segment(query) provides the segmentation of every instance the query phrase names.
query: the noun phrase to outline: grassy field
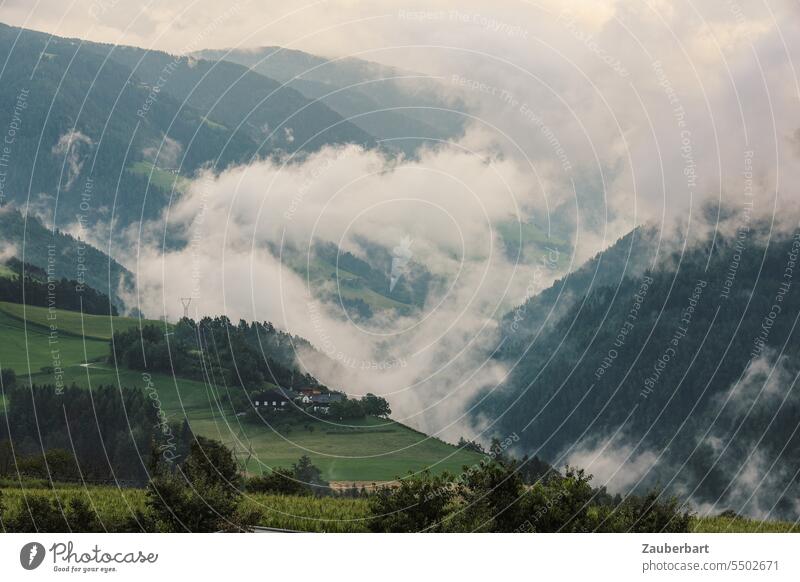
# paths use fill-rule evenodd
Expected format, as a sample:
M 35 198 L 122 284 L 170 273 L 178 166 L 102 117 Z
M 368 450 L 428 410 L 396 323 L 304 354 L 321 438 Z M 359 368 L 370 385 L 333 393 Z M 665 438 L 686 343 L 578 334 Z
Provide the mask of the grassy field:
M 547 250 L 554 248 L 560 251 L 557 260 L 557 268 L 566 268 L 569 263 L 571 244 L 569 240 L 555 235 L 548 237 L 547 232 L 533 224 L 527 223 L 521 223 L 515 220 L 508 220 L 496 225 L 497 232 L 514 257 L 521 248 L 525 261 L 538 261 L 550 256 Z
M 346 299 L 360 299 L 367 303 L 373 310 L 398 309 L 402 310 L 409 309 L 412 305 L 398 301 L 368 288 L 361 276 L 350 272 L 335 264 L 329 263 L 313 255 L 309 261 L 306 255 L 300 254 L 294 255 L 289 254 L 282 256 L 282 261 L 306 280 L 314 293 L 330 292 L 331 290 L 336 294 Z M 331 284 L 335 285 L 334 290 L 330 288 Z
M 131 173 L 140 175 L 150 179 L 151 183 L 155 186 L 167 192 L 171 191 L 173 187 L 180 192 L 190 181 L 186 178 L 172 173 L 153 166 L 151 162 L 141 161 L 136 163 L 126 169 Z
M 553 233 L 549 237 L 546 231 L 531 223 L 521 223 L 515 220 L 509 220 L 499 223 L 496 227 L 497 231 L 504 240 L 515 246 L 532 244 L 541 247 L 551 246 L 563 249 L 569 247 L 569 241 Z
M 235 418 L 208 415 L 206 419 L 198 415 L 190 420 L 191 426 L 203 434 L 219 434 L 218 438 L 233 445 L 243 453 L 252 445 L 253 456 L 247 467 L 250 472 L 259 473 L 273 466 L 288 466 L 306 453 L 322 471 L 325 478 L 331 481 L 385 481 L 406 475 L 408 471 L 430 470 L 434 473 L 448 472 L 459 473 L 464 465 L 472 465 L 481 458 L 477 454 L 463 451 L 397 423 L 370 418 L 359 421 L 349 421 L 347 427 L 319 421 L 288 423 L 280 420 L 269 423 L 240 425 Z M 239 437 L 239 426 L 246 437 Z
M 760 521 L 740 517 L 736 518 L 722 517 L 703 517 L 694 519 L 692 531 L 696 533 L 800 533 L 800 524 L 788 522 L 774 521 Z
M 78 375 L 83 369 L 79 365 L 86 361 L 104 357 L 108 354 L 108 342 L 91 338 L 84 339 L 78 336 L 63 334 L 52 336 L 47 328 L 38 324 L 30 324 L 26 327 L 22 320 L 10 315 L 4 310 L 0 308 L 0 367 L 13 369 L 20 376 L 30 373 L 41 374 L 48 368 L 52 368 L 58 365 Z M 52 371 L 50 375 L 49 383 L 53 383 Z
M 131 318 L 85 315 L 75 312 L 56 310 L 54 319 L 48 319 L 48 308 L 27 306 L 23 312 L 23 305 L 0 302 L 0 367 L 13 369 L 21 379 L 29 376 L 32 382 L 47 384 L 55 384 L 54 370 L 59 367 L 63 370 L 63 384 L 68 385 L 74 382 L 83 386 L 96 385 L 101 379 L 103 383 L 116 383 L 114 370 L 102 368 L 109 354 L 109 341 L 112 330 L 123 330 L 139 326 L 139 320 Z M 96 381 L 89 373 L 86 363 L 99 367 Z M 120 370 L 122 376 L 130 376 L 129 370 Z M 143 321 L 143 324 L 161 322 Z M 51 331 L 51 324 L 55 325 L 55 331 Z M 140 374 L 134 374 L 140 379 Z

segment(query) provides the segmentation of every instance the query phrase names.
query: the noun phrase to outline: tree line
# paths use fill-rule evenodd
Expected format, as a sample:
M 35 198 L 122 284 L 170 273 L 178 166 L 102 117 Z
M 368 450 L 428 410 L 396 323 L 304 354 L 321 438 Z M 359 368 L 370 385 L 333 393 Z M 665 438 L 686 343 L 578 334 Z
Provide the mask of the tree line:
M 3 386 L 6 399 L 5 423 L 0 424 L 0 476 L 21 476 L 56 481 L 116 482 L 121 481 L 140 486 L 147 482 L 149 466 L 153 458 L 169 450 L 168 458 L 177 459 L 185 455 L 193 436 L 186 422 L 165 422 L 154 403 L 143 390 L 100 385 L 92 390 L 85 390 L 74 385 L 59 390 L 49 385 L 15 385 L 12 373 L 6 371 L 3 377 Z
M 115 332 L 110 346 L 109 363 L 137 370 L 175 374 L 188 378 L 206 380 L 210 378 L 230 386 L 257 387 L 267 382 L 289 388 L 313 387 L 328 390 L 315 377 L 299 370 L 295 362 L 295 349 L 311 347 L 305 339 L 277 330 L 270 322 L 250 324 L 243 320 L 235 325 L 225 316 L 201 318 L 198 322 L 185 317 L 169 328 L 151 324 L 125 331 Z
M 551 471 L 528 484 L 520 462 L 500 457 L 465 469 L 459 477 L 446 474 L 434 476 L 427 472 L 402 478 L 397 486 L 382 488 L 367 496 L 369 513 L 366 519 L 368 530 L 375 532 L 688 532 L 693 513 L 675 499 L 653 490 L 644 496 L 612 497 L 603 489 L 590 486 L 591 477 L 580 470 L 568 468 L 562 473 Z M 158 456 L 153 457 L 144 505 L 110 521 L 101 522 L 96 512 L 81 500 L 73 500 L 67 505 L 55 499 L 31 495 L 26 505 L 14 511 L 5 511 L 0 489 L 0 519 L 6 531 L 21 532 L 46 531 L 193 532 L 248 531 L 258 523 L 259 513 L 245 502 L 246 494 L 263 492 L 293 496 L 332 494 L 317 468 L 305 456 L 289 469 L 277 468 L 263 476 L 249 477 L 244 475 L 230 450 L 216 441 L 197 436 L 193 441 L 185 458 L 178 463 L 166 463 Z

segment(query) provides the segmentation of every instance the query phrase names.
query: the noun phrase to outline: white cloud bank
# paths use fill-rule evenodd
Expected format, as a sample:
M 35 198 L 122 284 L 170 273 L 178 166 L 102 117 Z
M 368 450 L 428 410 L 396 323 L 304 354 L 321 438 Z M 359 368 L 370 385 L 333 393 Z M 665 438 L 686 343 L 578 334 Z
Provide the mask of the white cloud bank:
M 519 216 L 518 199 L 530 199 L 533 187 L 514 161 L 486 157 L 455 146 L 429 152 L 419 161 L 388 160 L 378 153 L 353 146 L 325 149 L 300 163 L 261 162 L 197 178 L 164 218 L 170 232 L 179 232 L 188 243 L 178 251 L 162 248 L 163 221 L 130 231 L 129 257 L 125 260 L 136 276 L 137 290 L 127 301 L 152 317 L 165 315 L 174 321 L 184 309 L 177 298 L 191 296 L 193 314 L 225 314 L 234 319 L 267 321 L 304 337 L 340 365 L 336 370 L 323 359 L 300 353 L 302 363 L 327 382 L 355 393 L 373 392 L 389 396 L 399 418 L 428 430 L 445 429 L 462 417 L 467 402 L 483 387 L 497 385 L 505 371 L 488 357 L 497 340 L 495 319 L 522 300 L 534 274 L 533 265 L 518 265 L 506 255 L 496 231 L 496 223 Z M 367 328 L 331 314 L 310 291 L 307 278 L 281 258 L 287 248 L 298 249 L 305 255 L 315 242 L 333 242 L 360 256 L 365 241 L 391 250 L 408 237 L 413 240 L 413 259 L 448 280 L 443 290 L 432 293 L 423 309 L 409 316 L 378 315 L 380 325 Z M 342 281 L 333 276 L 330 282 L 333 291 Z M 540 267 L 535 274 L 544 285 Z

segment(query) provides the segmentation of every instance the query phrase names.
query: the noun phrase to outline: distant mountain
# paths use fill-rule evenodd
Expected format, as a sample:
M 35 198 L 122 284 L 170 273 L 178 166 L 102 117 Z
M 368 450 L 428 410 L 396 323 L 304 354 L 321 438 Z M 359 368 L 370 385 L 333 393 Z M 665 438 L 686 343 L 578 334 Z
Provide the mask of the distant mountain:
M 251 49 L 223 50 L 203 50 L 193 54 L 197 57 L 238 63 L 284 83 L 311 98 L 318 99 L 337 112 L 383 142 L 384 146 L 412 153 L 421 145 L 437 140 L 454 139 L 462 134 L 465 126 L 464 105 L 459 101 L 449 102 L 439 80 L 356 58 L 328 59 L 300 51 L 277 47 L 262 47 Z
M 800 232 L 769 237 L 769 224 L 736 229 L 736 215 L 727 224 L 730 233 L 689 245 L 685 252 L 660 240 L 653 229 L 637 229 L 569 276 L 507 315 L 504 320 L 501 357 L 512 371 L 505 385 L 477 400 L 478 416 L 500 434 L 518 433 L 526 450 L 559 465 L 571 459 L 618 459 L 619 477 L 626 487 L 662 485 L 700 502 L 745 513 L 797 516 L 800 485 L 791 468 L 800 464 L 800 391 L 795 384 L 800 367 L 800 336 L 796 329 L 800 308 L 800 288 L 792 280 L 800 247 Z
M 373 137 L 345 119 L 323 103 L 307 98 L 296 90 L 246 67 L 227 61 L 220 62 L 188 56 L 175 56 L 162 52 L 130 47 L 120 47 L 93 45 L 94 50 L 101 51 L 104 47 L 110 59 L 130 68 L 137 77 L 152 88 L 163 84 L 161 89 L 200 112 L 204 119 L 223 126 L 234 133 L 244 134 L 258 144 L 259 151 L 251 153 L 264 155 L 278 149 L 285 151 L 314 151 L 327 144 L 355 143 L 368 147 L 376 145 Z
M 358 320 L 367 320 L 377 313 L 387 310 L 406 315 L 423 306 L 432 288 L 443 285 L 443 279 L 431 273 L 422 265 L 414 261 L 409 261 L 392 285 L 391 275 L 393 258 L 388 249 L 361 239 L 360 245 L 366 252 L 366 258 L 360 258 L 330 242 L 317 242 L 308 252 L 285 246 L 281 249 L 271 249 L 290 268 L 302 276 L 315 296 L 325 301 L 333 316 Z
M 312 151 L 326 144 L 356 143 L 371 147 L 375 139 L 320 102 L 314 103 L 296 91 L 234 63 L 215 63 L 127 47 L 118 47 L 63 38 L 0 24 L 0 53 L 7 54 L 0 77 L 0 127 L 12 132 L 0 165 L 4 171 L 0 201 L 10 201 L 33 210 L 60 227 L 80 221 L 91 225 L 100 223 L 119 227 L 159 215 L 183 176 L 190 176 L 199 168 L 209 166 L 219 169 L 279 152 Z

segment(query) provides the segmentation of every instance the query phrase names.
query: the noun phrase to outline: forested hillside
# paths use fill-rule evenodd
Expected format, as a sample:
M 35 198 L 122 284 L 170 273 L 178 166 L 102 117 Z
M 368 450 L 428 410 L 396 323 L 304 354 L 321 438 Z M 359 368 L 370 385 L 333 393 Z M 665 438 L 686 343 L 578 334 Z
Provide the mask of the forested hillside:
M 800 312 L 800 289 L 793 280 L 800 250 L 800 232 L 769 234 L 768 225 L 691 243 L 683 254 L 680 246 L 662 243 L 660 257 L 648 268 L 658 241 L 641 229 L 618 241 L 615 246 L 505 318 L 503 358 L 513 370 L 506 384 L 480 401 L 481 415 L 499 419 L 500 430 L 518 430 L 526 449 L 557 465 L 572 458 L 592 458 L 594 451 L 618 460 L 621 480 L 631 487 L 661 484 L 697 501 L 758 515 L 773 509 L 781 515 L 797 516 L 798 478 L 788 468 L 800 463 L 800 437 L 797 432 L 800 398 L 794 381 L 800 367 L 800 340 L 795 326 Z M 612 268 L 596 278 L 604 263 Z
M 317 99 L 377 139 L 383 140 L 383 147 L 400 150 L 412 155 L 422 145 L 435 145 L 437 141 L 456 138 L 462 135 L 467 118 L 464 114 L 464 104 L 454 98 L 444 99 L 440 80 L 356 58 L 328 59 L 300 51 L 279 47 L 262 47 L 257 49 L 237 50 L 202 50 L 194 54 L 198 57 L 213 60 L 222 60 L 244 65 L 261 74 L 282 82 L 309 98 Z
M 0 201 L 16 203 L 20 208 L 30 207 L 45 216 L 47 221 L 62 227 L 79 223 L 121 227 L 144 218 L 157 217 L 180 186 L 180 176 L 190 176 L 201 167 L 220 169 L 280 151 L 312 150 L 328 143 L 373 144 L 370 136 L 321 103 L 313 103 L 289 87 L 278 91 L 279 83 L 233 63 L 214 63 L 155 51 L 111 46 L 64 38 L 0 24 L 0 52 L 15 55 L 5 63 L 0 91 L 0 125 L 14 129 L 2 162 L 4 168 Z
M 368 147 L 374 145 L 372 137 L 319 101 L 313 101 L 297 91 L 273 79 L 235 63 L 225 61 L 219 62 L 191 57 L 178 57 L 159 51 L 150 51 L 133 47 L 115 47 L 93 44 L 90 50 L 107 54 L 109 59 L 128 68 L 145 84 L 167 93 L 200 113 L 207 124 L 227 129 L 237 136 L 246 136 L 257 144 L 257 150 L 247 153 L 264 156 L 275 150 L 290 151 L 314 151 L 327 143 L 356 143 Z M 225 155 L 225 147 L 213 151 L 209 148 L 209 160 L 220 154 Z M 190 136 L 183 143 L 200 142 L 200 136 L 194 139 Z
M 225 316 L 212 318 L 207 316 L 197 322 L 184 318 L 172 327 L 166 336 L 163 327 L 153 324 L 114 333 L 108 363 L 142 371 L 173 373 L 182 377 L 219 383 L 224 386 L 255 388 L 262 386 L 265 382 L 284 387 L 321 387 L 320 383 L 310 375 L 299 370 L 294 353 L 299 348 L 313 349 L 307 340 L 276 329 L 270 322 L 248 324 L 244 320 L 235 325 Z
M 99 292 L 83 282 L 74 279 L 70 280 L 48 275 L 46 270 L 12 258 L 4 265 L 0 266 L 8 270 L 0 278 L 0 301 L 43 307 L 64 309 L 89 314 L 118 316 L 118 311 L 107 295 Z

